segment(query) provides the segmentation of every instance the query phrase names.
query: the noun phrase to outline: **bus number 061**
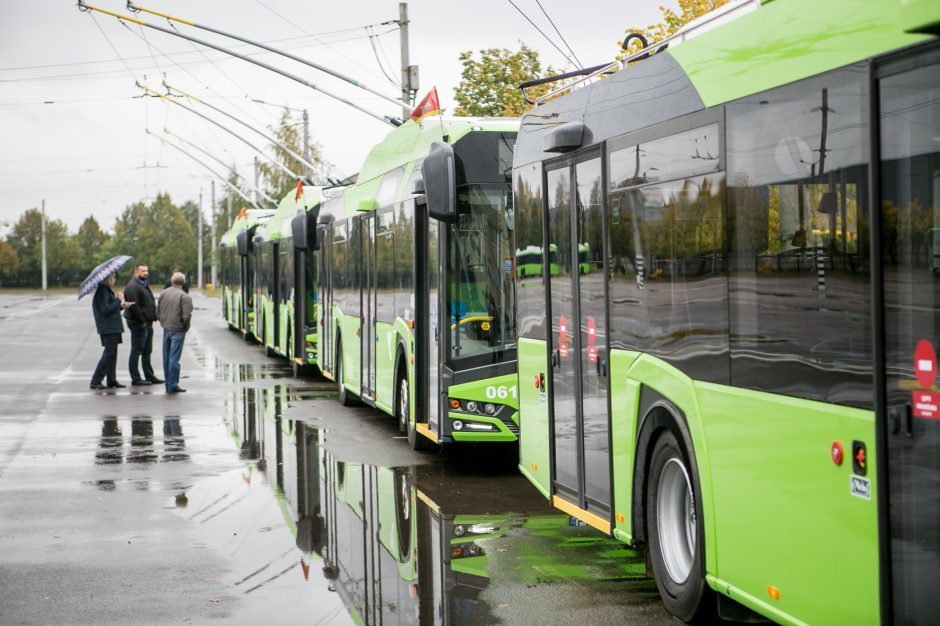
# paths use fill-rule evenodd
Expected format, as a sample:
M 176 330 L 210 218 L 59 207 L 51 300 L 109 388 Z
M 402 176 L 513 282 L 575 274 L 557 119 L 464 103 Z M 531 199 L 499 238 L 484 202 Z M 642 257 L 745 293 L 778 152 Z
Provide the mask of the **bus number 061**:
M 486 398 L 490 400 L 499 399 L 505 399 L 511 396 L 514 400 L 517 396 L 517 386 L 503 386 L 505 385 L 495 386 L 491 385 L 486 388 L 485 392 Z

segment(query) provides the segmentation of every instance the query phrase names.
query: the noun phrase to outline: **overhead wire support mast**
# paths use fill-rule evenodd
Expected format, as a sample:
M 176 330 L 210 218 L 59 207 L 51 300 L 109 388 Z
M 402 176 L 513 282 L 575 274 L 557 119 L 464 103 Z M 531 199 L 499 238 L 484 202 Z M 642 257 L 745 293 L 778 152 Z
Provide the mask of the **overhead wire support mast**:
M 211 167 L 188 151 L 155 133 L 150 132 L 163 143 L 168 146 L 174 148 L 198 163 L 213 175 L 227 185 L 248 203 L 256 209 L 263 210 L 257 203 L 250 199 L 243 191 L 223 177 Z
M 269 135 L 231 114 L 180 89 L 168 84 L 164 79 L 163 86 L 170 92 L 174 91 L 191 100 L 199 103 L 227 117 L 253 131 L 283 150 L 306 166 L 312 170 L 316 170 L 318 168 L 299 154 Z
M 232 135 L 247 145 L 271 163 L 293 178 L 302 180 L 302 176 L 294 172 L 281 163 L 267 154 L 260 148 L 217 121 L 189 107 L 165 94 L 162 94 L 136 81 L 136 86 L 145 91 L 168 102 L 175 104 L 192 113 L 214 124 L 226 132 Z
M 408 103 L 386 95 L 361 83 L 350 77 L 313 62 L 289 53 L 243 37 L 208 26 L 172 16 L 136 5 L 129 0 L 126 4 L 128 10 L 135 12 L 142 12 L 166 19 L 172 22 L 176 22 L 223 36 L 269 51 L 321 71 L 384 99 L 398 106 L 408 105 Z
M 183 137 L 164 128 L 164 133 L 175 138 L 185 144 L 197 150 L 215 161 L 221 165 L 228 171 L 235 176 L 250 185 L 250 183 L 234 169 L 223 161 L 208 151 L 194 144 Z M 252 186 L 252 189 L 260 195 L 267 201 L 276 205 L 277 201 L 272 198 L 261 190 Z M 159 135 L 147 129 L 146 132 L 151 135 L 160 139 Z
M 187 35 L 176 30 L 154 25 L 135 18 L 90 5 L 78 0 L 78 6 L 80 11 L 93 11 L 112 16 L 119 20 L 133 23 L 191 41 L 240 59 L 281 75 L 322 93 L 376 119 L 392 126 L 399 126 L 401 122 L 388 116 L 383 116 L 368 110 L 343 97 L 338 95 L 287 71 L 279 69 L 264 62 L 238 53 L 204 40 Z M 396 104 L 402 104 L 396 100 Z

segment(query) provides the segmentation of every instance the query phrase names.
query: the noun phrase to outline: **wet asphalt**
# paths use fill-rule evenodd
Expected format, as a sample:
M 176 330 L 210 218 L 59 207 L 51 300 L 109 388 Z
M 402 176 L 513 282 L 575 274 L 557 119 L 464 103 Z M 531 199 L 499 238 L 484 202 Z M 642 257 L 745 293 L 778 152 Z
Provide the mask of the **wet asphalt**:
M 511 449 L 485 447 L 430 453 L 413 453 L 390 417 L 366 407 L 343 408 L 335 399 L 332 383 L 315 377 L 294 378 L 286 362 L 270 357 L 226 327 L 216 300 L 195 293 L 194 323 L 184 348 L 181 383 L 188 393 L 168 396 L 160 386 L 92 392 L 88 380 L 101 351 L 87 299 L 77 303 L 73 294 L 0 293 L 0 624 L 167 624 L 171 623 L 294 624 L 484 624 L 676 624 L 663 610 L 654 582 L 645 577 L 644 557 L 559 513 L 517 473 Z M 119 350 L 118 379 L 127 385 L 128 334 Z M 162 377 L 161 332 L 156 330 L 153 364 Z

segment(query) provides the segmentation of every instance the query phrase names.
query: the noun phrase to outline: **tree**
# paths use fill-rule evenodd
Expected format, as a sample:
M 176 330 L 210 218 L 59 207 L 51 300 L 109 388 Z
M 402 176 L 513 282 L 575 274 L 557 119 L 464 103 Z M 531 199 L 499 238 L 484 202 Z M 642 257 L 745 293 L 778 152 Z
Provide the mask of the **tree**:
M 264 162 L 259 167 L 268 196 L 278 200 L 297 185 L 297 179 L 271 163 Z M 277 127 L 273 129 L 276 139 L 296 154 L 303 154 L 302 123 L 294 122 L 289 110 L 285 109 Z M 331 167 L 322 157 L 320 146 L 314 142 L 309 145 L 306 160 L 315 166 L 308 178 L 312 181 L 325 182 Z M 279 146 L 274 146 L 275 159 L 289 170 L 298 174 L 305 173 L 305 166 L 301 161 Z
M 646 28 L 633 27 L 626 30 L 626 34 L 637 33 L 644 35 L 649 43 L 661 41 L 675 33 L 684 25 L 727 3 L 730 0 L 678 0 L 680 14 L 677 14 L 673 9 L 659 6 L 663 18 L 661 22 L 644 27 Z M 626 53 L 622 51 L 617 55 L 618 59 L 637 52 L 642 48 L 640 42 L 635 39 L 630 42 Z M 617 45 L 622 46 L 621 40 Z
M 13 277 L 17 271 L 19 263 L 18 255 L 13 247 L 5 241 L 0 241 L 0 279 L 9 279 Z
M 507 49 L 494 49 L 480 50 L 480 59 L 476 60 L 471 50 L 461 53 L 459 59 L 463 66 L 460 82 L 455 90 L 455 99 L 459 105 L 454 112 L 459 116 L 519 117 L 530 108 L 517 86 L 521 83 L 555 73 L 551 66 L 543 67 L 538 52 L 520 42 L 520 50 L 514 51 Z M 534 98 L 547 92 L 552 85 L 540 85 L 529 90 L 530 97 Z
M 94 216 L 89 216 L 81 224 L 75 237 L 76 242 L 82 254 L 82 257 L 87 260 L 93 260 L 97 264 L 104 260 L 104 248 L 110 237 L 106 232 L 102 230 Z
M 42 213 L 34 208 L 26 211 L 15 224 L 8 240 L 19 260 L 17 272 L 18 282 L 24 285 L 39 286 L 41 281 L 42 251 Z M 67 226 L 60 220 L 50 220 L 46 219 L 46 230 L 47 267 L 49 283 L 61 285 L 72 284 L 84 277 L 81 273 L 86 263 L 82 260 L 81 251 L 76 241 L 71 238 Z
M 132 255 L 135 263 L 147 264 L 155 281 L 165 281 L 173 269 L 178 268 L 190 277 L 195 276 L 196 264 L 196 236 L 192 226 L 183 211 L 173 204 L 168 194 L 159 194 L 150 205 L 140 202 L 128 206 L 115 223 L 114 235 L 105 246 L 106 252 L 105 257 L 121 254 Z

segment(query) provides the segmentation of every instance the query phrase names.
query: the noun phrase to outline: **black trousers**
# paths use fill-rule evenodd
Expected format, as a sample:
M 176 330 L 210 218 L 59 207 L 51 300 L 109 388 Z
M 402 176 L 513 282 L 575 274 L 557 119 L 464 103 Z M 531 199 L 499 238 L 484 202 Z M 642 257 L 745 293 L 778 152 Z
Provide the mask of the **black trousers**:
M 131 348 L 128 365 L 128 369 L 132 382 L 147 380 L 152 381 L 156 379 L 151 363 L 151 356 L 153 344 L 153 325 L 149 321 L 144 328 L 135 324 L 128 324 L 130 331 Z M 143 370 L 143 377 L 139 374 L 138 360 Z
M 107 377 L 107 384 L 112 385 L 117 384 L 116 371 L 118 345 L 122 342 L 121 334 L 100 334 L 101 342 L 103 347 L 103 351 L 92 377 L 91 384 L 101 384 L 103 378 Z

